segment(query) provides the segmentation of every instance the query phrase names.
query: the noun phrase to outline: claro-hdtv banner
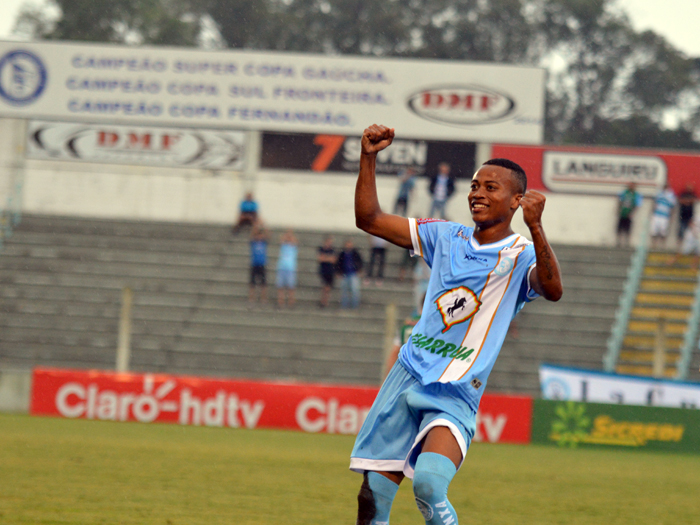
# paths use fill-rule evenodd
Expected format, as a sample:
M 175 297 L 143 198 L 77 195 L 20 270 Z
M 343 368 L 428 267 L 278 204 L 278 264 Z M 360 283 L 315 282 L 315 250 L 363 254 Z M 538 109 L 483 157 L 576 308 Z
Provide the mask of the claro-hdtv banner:
M 160 374 L 119 373 L 36 368 L 33 374 L 30 414 L 73 418 L 150 423 L 154 422 L 238 428 L 270 428 L 298 430 L 313 433 L 354 434 L 358 432 L 377 393 L 377 388 L 225 380 Z M 514 396 L 484 395 L 479 412 L 475 441 L 526 443 L 530 441 L 532 413 L 532 399 L 525 397 Z

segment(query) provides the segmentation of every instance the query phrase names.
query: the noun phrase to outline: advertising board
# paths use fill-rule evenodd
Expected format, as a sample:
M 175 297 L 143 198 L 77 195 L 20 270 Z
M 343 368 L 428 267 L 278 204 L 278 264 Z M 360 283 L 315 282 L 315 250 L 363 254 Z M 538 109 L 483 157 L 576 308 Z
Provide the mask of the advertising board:
M 700 171 L 700 154 L 660 150 L 606 147 L 562 146 L 530 146 L 511 144 L 492 144 L 491 156 L 508 158 L 523 166 L 528 176 L 528 188 L 561 193 L 598 195 L 618 195 L 630 183 L 635 183 L 640 194 L 648 197 L 653 196 L 667 183 L 678 194 L 689 184 L 695 185 L 696 174 Z
M 158 374 L 120 373 L 36 368 L 33 373 L 30 413 L 34 415 L 117 421 L 153 422 L 237 428 L 266 428 L 289 429 L 314 433 L 357 434 L 378 391 L 375 387 L 338 386 L 214 379 Z M 475 441 L 529 443 L 532 400 L 526 397 L 484 395 L 477 419 Z
M 621 375 L 596 371 L 576 369 L 544 364 L 538 368 L 543 399 L 558 400 L 585 401 L 591 402 L 688 408 L 700 408 L 700 384 L 694 383 Z
M 356 174 L 359 169 L 361 146 L 359 137 L 338 135 L 271 133 L 265 132 L 262 139 L 262 149 L 261 168 L 270 169 L 309 170 L 319 172 L 344 172 Z M 394 175 L 404 168 L 413 168 L 417 173 L 430 175 L 435 174 L 439 163 L 445 162 L 451 166 L 451 173 L 458 178 L 471 178 L 474 174 L 476 143 L 426 140 L 405 138 L 396 138 L 390 147 L 377 154 L 376 174 L 381 175 Z
M 33 159 L 48 160 L 66 160 L 73 161 L 216 169 L 239 171 L 244 168 L 245 133 L 240 131 L 184 128 L 166 128 L 131 125 L 67 123 L 43 121 L 29 121 L 27 128 L 26 156 Z
M 566 401 L 534 400 L 532 442 L 573 448 L 594 446 L 643 450 L 679 451 L 700 453 L 700 412 L 696 410 L 670 408 L 586 403 Z
M 412 59 L 388 59 L 234 50 L 215 51 L 57 42 L 0 42 L 0 116 L 23 118 L 155 125 L 359 135 L 371 123 L 382 123 L 395 127 L 400 135 L 440 140 L 483 141 L 507 141 L 526 144 L 540 144 L 543 134 L 545 72 L 541 68 L 485 63 Z

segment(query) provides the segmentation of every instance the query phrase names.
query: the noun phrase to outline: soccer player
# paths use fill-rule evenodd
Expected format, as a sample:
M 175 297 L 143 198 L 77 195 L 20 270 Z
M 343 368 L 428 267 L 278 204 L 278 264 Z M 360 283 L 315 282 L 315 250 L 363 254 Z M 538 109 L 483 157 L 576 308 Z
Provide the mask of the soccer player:
M 405 476 L 412 478 L 415 500 L 427 524 L 457 524 L 457 516 L 447 497 L 448 486 L 463 461 L 475 430 L 475 419 L 480 400 L 511 320 L 524 304 L 540 295 L 555 302 L 563 295 L 558 261 L 545 236 L 541 221 L 545 200 L 541 193 L 526 190 L 526 175 L 513 161 L 501 159 L 488 160 L 473 176 L 468 201 L 475 227 L 431 219 L 410 219 L 382 212 L 378 202 L 375 180 L 376 153 L 391 145 L 395 129 L 373 124 L 363 132 L 360 169 L 355 196 L 356 225 L 363 230 L 422 256 L 432 269 L 421 317 L 382 386 L 357 438 L 351 456 L 350 468 L 365 475 L 358 497 L 358 525 L 388 523 L 391 506 L 399 485 Z M 510 221 L 518 208 L 522 209 L 525 222 L 530 231 L 532 242 L 513 232 Z

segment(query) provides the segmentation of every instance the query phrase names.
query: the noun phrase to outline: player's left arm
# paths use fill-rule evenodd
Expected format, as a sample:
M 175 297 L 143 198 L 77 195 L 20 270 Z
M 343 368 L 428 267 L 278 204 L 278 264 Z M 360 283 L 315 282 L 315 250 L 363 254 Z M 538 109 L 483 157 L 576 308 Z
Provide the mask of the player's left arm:
M 520 205 L 523 211 L 524 220 L 530 231 L 536 255 L 536 269 L 530 273 L 530 285 L 538 294 L 551 301 L 558 301 L 563 294 L 563 290 L 560 267 L 556 255 L 546 238 L 541 219 L 546 199 L 544 195 L 536 191 L 528 190 L 520 200 Z

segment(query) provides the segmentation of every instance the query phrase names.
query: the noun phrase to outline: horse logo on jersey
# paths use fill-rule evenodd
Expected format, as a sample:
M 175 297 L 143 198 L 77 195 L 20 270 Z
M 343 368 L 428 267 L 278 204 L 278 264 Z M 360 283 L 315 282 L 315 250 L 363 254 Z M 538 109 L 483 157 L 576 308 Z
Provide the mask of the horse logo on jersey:
M 449 290 L 440 295 L 435 302 L 440 313 L 445 327 L 441 332 L 444 333 L 455 325 L 466 321 L 476 314 L 482 303 L 472 290 L 464 286 Z

